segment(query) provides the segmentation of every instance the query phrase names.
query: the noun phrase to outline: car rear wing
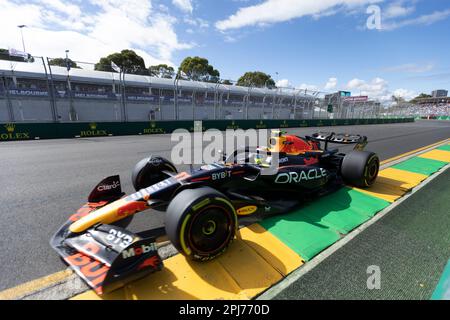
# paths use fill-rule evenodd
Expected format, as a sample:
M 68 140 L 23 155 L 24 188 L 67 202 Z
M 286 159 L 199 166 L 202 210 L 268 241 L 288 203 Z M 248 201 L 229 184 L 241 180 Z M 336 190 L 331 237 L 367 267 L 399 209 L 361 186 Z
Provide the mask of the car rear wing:
M 328 143 L 339 144 L 355 144 L 354 150 L 360 150 L 360 151 L 364 149 L 368 142 L 367 137 L 357 134 L 340 133 L 328 132 L 319 132 L 312 135 L 312 136 L 308 137 L 310 140 L 324 142 L 324 150 L 327 150 Z

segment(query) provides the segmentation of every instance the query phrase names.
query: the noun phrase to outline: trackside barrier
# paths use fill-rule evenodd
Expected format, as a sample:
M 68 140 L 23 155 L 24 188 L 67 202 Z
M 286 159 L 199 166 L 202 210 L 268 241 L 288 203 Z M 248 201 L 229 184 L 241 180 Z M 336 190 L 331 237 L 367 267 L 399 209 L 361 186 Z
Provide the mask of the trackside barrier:
M 172 133 L 174 130 L 183 128 L 190 131 L 194 131 L 194 121 L 152 121 L 150 122 L 87 122 L 65 123 L 0 123 L 0 141 L 9 141 L 43 139 L 74 138 L 109 136 L 136 135 L 159 134 Z M 414 118 L 375 118 L 373 119 L 341 119 L 275 120 L 208 120 L 202 121 L 203 130 L 214 129 L 222 130 L 231 129 L 260 129 L 283 128 L 308 127 L 336 126 L 349 125 L 378 124 L 414 122 Z
M 431 120 L 450 120 L 450 116 L 419 116 L 414 119 Z

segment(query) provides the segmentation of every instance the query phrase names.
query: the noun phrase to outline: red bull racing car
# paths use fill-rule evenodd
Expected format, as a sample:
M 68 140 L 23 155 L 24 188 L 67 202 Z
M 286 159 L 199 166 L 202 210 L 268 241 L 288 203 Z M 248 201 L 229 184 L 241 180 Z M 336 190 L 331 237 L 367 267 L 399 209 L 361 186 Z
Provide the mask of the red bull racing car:
M 369 188 L 376 180 L 379 168 L 379 158 L 374 152 L 363 151 L 367 143 L 366 136 L 329 133 L 317 133 L 311 136 L 299 137 L 275 130 L 265 147 L 239 149 L 228 155 L 223 155 L 222 160 L 187 172 L 179 172 L 171 162 L 159 156 L 152 156 L 139 161 L 132 172 L 132 180 L 136 193 L 126 196 L 121 189 L 119 176 L 111 176 L 101 181 L 90 193 L 87 203 L 71 216 L 52 238 L 50 244 L 67 263 L 99 294 L 111 291 L 133 280 L 162 268 L 162 260 L 158 254 L 158 242 L 168 239 L 178 251 L 189 258 L 202 261 L 213 259 L 224 252 L 235 236 L 240 224 L 250 217 L 261 217 L 287 211 L 303 203 L 307 198 L 328 193 L 345 184 Z M 140 233 L 133 233 L 126 229 L 134 214 L 151 208 L 165 211 L 165 226 Z M 329 144 L 355 144 L 354 150 L 346 154 L 329 148 Z

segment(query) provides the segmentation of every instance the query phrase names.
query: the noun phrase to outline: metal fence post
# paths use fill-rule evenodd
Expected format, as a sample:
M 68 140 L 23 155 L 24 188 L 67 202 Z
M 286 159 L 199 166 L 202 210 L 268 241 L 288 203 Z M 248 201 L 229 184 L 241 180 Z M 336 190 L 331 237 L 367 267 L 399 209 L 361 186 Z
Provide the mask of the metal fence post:
M 54 108 L 57 121 L 59 122 L 59 115 L 57 103 L 55 93 L 55 89 L 54 84 L 52 71 L 49 59 L 50 58 L 46 57 L 47 63 L 49 69 L 50 83 L 50 90 L 52 93 Z
M 41 59 L 45 74 L 47 89 L 47 90 L 49 97 L 49 101 L 53 119 L 54 122 L 58 122 L 58 116 L 56 112 L 55 103 L 54 94 L 53 90 L 50 89 L 49 79 L 45 62 L 43 57 L 38 57 Z
M 163 120 L 162 103 L 161 105 L 161 93 L 162 91 L 160 87 L 158 90 L 158 106 L 160 114 L 160 120 Z
M 248 109 L 251 95 L 251 91 L 253 88 L 253 84 L 251 84 L 249 88 L 248 86 L 248 90 L 246 98 L 245 107 L 245 119 L 248 120 Z
M 266 92 L 264 92 L 264 94 L 262 102 L 262 113 L 260 119 L 265 119 L 265 107 L 266 101 L 267 95 L 266 97 Z
M 70 75 L 68 70 L 67 77 L 67 82 L 69 93 L 69 117 L 71 121 L 75 121 L 76 119 L 76 114 L 73 103 L 73 94 L 70 79 Z
M 191 104 L 192 102 L 192 120 L 195 121 L 195 108 L 197 93 L 196 89 L 195 88 L 192 92 L 191 99 L 192 99 Z
M 14 116 L 12 105 L 12 103 L 9 96 L 9 81 L 8 83 L 5 76 L 3 72 L 2 75 L 2 80 L 4 84 L 5 92 L 6 103 L 7 107 L 9 120 L 10 122 L 14 122 L 15 121 Z
M 178 72 L 174 80 L 174 120 L 178 120 L 178 87 L 179 75 Z
M 221 84 L 219 79 L 217 84 L 215 85 L 214 92 L 214 120 L 218 119 L 217 118 L 217 110 L 219 103 L 219 88 Z
M 297 107 L 297 95 L 298 94 L 294 93 L 294 106 L 293 119 L 296 119 Z
M 219 120 L 220 119 L 222 118 L 222 113 L 223 97 L 224 91 L 219 94 L 218 107 Z
M 123 71 L 122 69 L 122 75 L 121 79 L 122 85 L 122 104 L 123 116 L 122 120 L 123 122 L 127 122 L 128 121 L 127 112 L 127 105 L 126 100 L 127 100 L 125 76 L 126 76 L 126 70 L 125 67 Z M 119 76 L 120 78 L 120 73 Z

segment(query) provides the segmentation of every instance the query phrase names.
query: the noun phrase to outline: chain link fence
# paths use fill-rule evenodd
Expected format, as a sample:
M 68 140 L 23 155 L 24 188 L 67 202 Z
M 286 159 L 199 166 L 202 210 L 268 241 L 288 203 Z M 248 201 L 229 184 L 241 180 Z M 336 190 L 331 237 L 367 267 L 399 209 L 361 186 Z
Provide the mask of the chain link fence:
M 112 71 L 95 71 L 95 63 L 75 61 L 67 69 L 66 60 L 37 57 L 33 57 L 32 62 L 23 62 L 0 60 L 0 122 L 85 122 L 90 121 L 119 122 L 173 120 L 193 120 L 290 119 L 360 119 L 388 117 L 420 116 L 422 111 L 415 106 L 406 104 L 387 108 L 376 101 L 348 101 L 344 99 L 330 100 L 325 92 L 287 88 L 262 88 L 189 81 L 181 79 L 159 78 L 113 71 L 110 66 L 104 69 Z M 448 115 L 448 105 L 441 113 Z

